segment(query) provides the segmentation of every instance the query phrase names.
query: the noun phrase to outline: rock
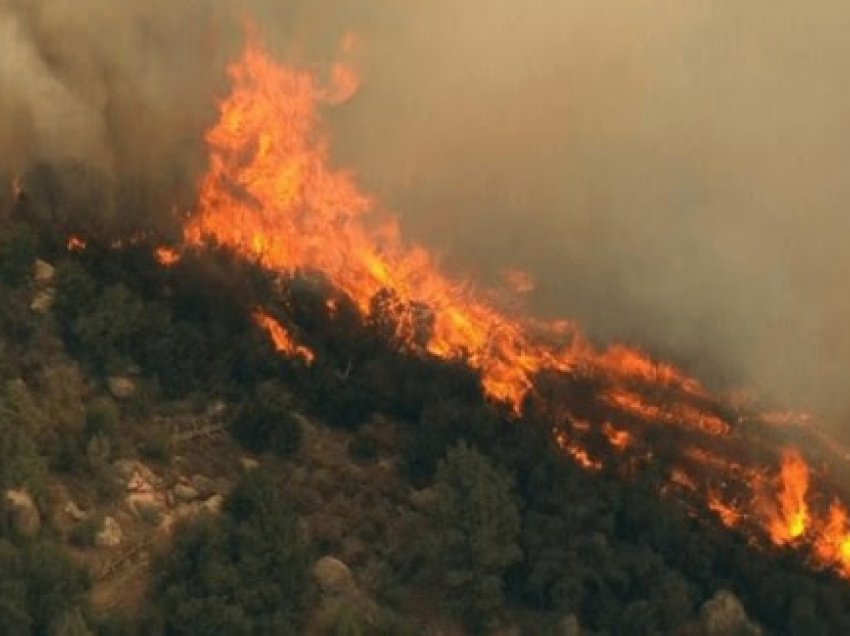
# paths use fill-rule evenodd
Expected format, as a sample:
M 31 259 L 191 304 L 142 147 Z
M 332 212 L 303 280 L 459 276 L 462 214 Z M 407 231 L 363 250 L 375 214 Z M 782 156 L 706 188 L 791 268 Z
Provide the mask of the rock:
M 560 636 L 581 636 L 581 627 L 575 614 L 569 614 L 564 616 L 559 623 L 557 633 Z
M 334 595 L 351 595 L 356 589 L 356 585 L 352 573 L 347 565 L 335 557 L 329 556 L 324 556 L 315 563 L 312 572 L 314 577 L 320 588 L 325 594 Z
M 95 536 L 95 546 L 101 548 L 108 548 L 120 545 L 122 538 L 122 531 L 121 527 L 113 517 L 108 516 L 104 518 L 102 527 Z
M 217 514 L 221 512 L 224 502 L 224 496 L 217 494 L 204 501 L 201 505 L 201 509 L 206 512 L 213 514 Z
M 34 536 L 39 532 L 41 525 L 41 520 L 39 512 L 29 492 L 25 490 L 16 490 L 12 489 L 7 491 L 5 495 L 7 511 L 11 525 L 14 531 L 20 535 L 26 537 L 30 537 Z
M 136 384 L 129 378 L 125 376 L 113 376 L 108 378 L 107 383 L 110 393 L 117 399 L 125 401 L 128 400 L 134 396 L 136 392 Z
M 74 521 L 79 522 L 84 520 L 88 517 L 87 513 L 79 508 L 76 503 L 72 501 L 68 501 L 64 508 L 64 513 Z
M 35 267 L 34 278 L 35 282 L 41 284 L 48 283 L 54 279 L 55 271 L 55 267 L 43 260 L 37 259 L 35 263 Z
M 732 592 L 725 590 L 718 590 L 712 598 L 704 603 L 700 609 L 700 619 L 706 636 L 725 636 L 729 635 L 746 636 L 758 636 L 763 633 L 758 626 L 750 621 L 742 604 Z
M 113 462 L 112 466 L 115 472 L 125 485 L 128 492 L 152 492 L 157 489 L 163 488 L 164 484 L 163 479 L 144 464 L 137 461 L 126 459 L 120 459 Z
M 178 483 L 172 490 L 175 501 L 183 503 L 187 503 L 199 498 L 199 491 L 187 484 Z
M 52 287 L 47 289 L 39 290 L 35 295 L 30 305 L 30 309 L 34 312 L 42 314 L 49 312 L 53 305 L 55 298 L 55 291 Z
M 242 457 L 240 460 L 241 468 L 246 472 L 259 468 L 259 462 L 255 459 L 247 457 Z

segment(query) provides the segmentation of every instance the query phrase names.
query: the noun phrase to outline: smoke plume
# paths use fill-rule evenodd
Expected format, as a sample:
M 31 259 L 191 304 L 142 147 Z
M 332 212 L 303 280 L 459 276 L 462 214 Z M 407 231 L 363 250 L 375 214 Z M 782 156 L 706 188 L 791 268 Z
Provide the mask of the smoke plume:
M 225 62 L 239 49 L 245 16 L 252 16 L 272 48 L 281 58 L 328 69 L 348 32 L 357 34 L 356 59 L 364 84 L 354 101 L 328 113 L 338 163 L 352 168 L 387 207 L 400 212 L 409 235 L 438 249 L 449 266 L 494 284 L 503 268 L 526 268 L 538 281 L 527 302 L 539 313 L 573 316 L 597 339 L 625 339 L 680 362 L 719 386 L 752 386 L 780 403 L 816 409 L 842 426 L 850 411 L 844 389 L 844 362 L 850 359 L 850 296 L 847 292 L 850 175 L 849 8 L 838 2 L 695 0 L 618 0 L 602 3 L 585 0 L 434 0 L 421 4 L 402 0 L 250 1 L 1 0 L 0 5 L 0 174 L 25 173 L 36 165 L 81 166 L 109 189 L 110 214 L 168 215 L 173 205 L 190 208 L 197 176 L 204 167 L 203 131 L 215 118 L 215 98 L 226 90 Z

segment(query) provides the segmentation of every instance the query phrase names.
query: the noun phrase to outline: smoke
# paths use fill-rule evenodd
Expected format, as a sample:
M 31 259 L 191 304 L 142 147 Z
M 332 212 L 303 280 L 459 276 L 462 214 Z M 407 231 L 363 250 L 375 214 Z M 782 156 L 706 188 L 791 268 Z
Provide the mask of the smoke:
M 779 402 L 817 409 L 841 425 L 850 411 L 844 389 L 844 360 L 850 360 L 850 295 L 846 291 L 850 216 L 843 209 L 850 193 L 849 9 L 841 2 L 697 0 L 618 0 L 602 3 L 585 0 L 432 0 L 426 3 L 384 0 L 207 1 L 120 3 L 109 0 L 0 0 L 0 170 L 21 172 L 38 163 L 82 163 L 116 185 L 115 214 L 124 214 L 131 203 L 145 212 L 191 206 L 194 182 L 204 166 L 203 131 L 215 117 L 214 97 L 226 91 L 225 63 L 240 47 L 243 15 L 253 15 L 278 55 L 325 70 L 348 30 L 359 34 L 358 60 L 364 86 L 354 101 L 329 113 L 338 162 L 359 172 L 368 189 L 401 215 L 408 234 L 444 253 L 447 265 L 492 282 L 504 267 L 526 268 L 539 282 L 528 301 L 539 313 L 573 316 L 598 340 L 624 339 L 674 359 L 720 386 L 751 385 Z

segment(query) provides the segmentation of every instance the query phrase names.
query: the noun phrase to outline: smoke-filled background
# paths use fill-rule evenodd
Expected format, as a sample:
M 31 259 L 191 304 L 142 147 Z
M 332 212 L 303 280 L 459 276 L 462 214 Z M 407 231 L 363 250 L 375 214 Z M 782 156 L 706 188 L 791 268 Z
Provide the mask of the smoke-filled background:
M 493 283 L 504 266 L 528 269 L 540 283 L 527 301 L 541 314 L 574 316 L 596 339 L 625 339 L 680 362 L 719 385 L 751 385 L 784 404 L 814 408 L 850 431 L 850 396 L 844 386 L 850 351 L 850 295 L 847 291 L 850 175 L 850 9 L 841 1 L 737 0 L 429 0 L 222 1 L 0 0 L 0 173 L 26 172 L 34 166 L 59 166 L 64 197 L 96 196 L 110 214 L 165 215 L 191 205 L 194 182 L 205 163 L 201 132 L 215 119 L 214 97 L 226 92 L 225 62 L 238 51 L 244 15 L 253 15 L 278 55 L 323 69 L 334 57 L 345 32 L 359 34 L 355 57 L 364 81 L 358 97 L 329 115 L 337 161 L 356 170 L 368 189 L 401 214 L 409 236 L 437 248 L 448 264 Z

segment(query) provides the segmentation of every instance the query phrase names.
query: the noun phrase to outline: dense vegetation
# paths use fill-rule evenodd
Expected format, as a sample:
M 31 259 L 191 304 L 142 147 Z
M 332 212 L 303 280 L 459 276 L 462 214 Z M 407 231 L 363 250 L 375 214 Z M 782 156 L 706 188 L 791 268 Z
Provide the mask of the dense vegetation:
M 429 512 L 412 520 L 412 534 L 420 538 L 395 562 L 397 583 L 444 603 L 475 631 L 495 623 L 506 610 L 517 609 L 553 618 L 573 612 L 590 631 L 624 634 L 670 633 L 693 620 L 700 605 L 720 589 L 729 589 L 742 599 L 749 613 L 772 633 L 813 634 L 850 633 L 850 586 L 830 574 L 809 572 L 794 554 L 763 554 L 712 520 L 695 518 L 658 491 L 665 465 L 647 468 L 629 481 L 612 472 L 588 474 L 563 455 L 550 439 L 548 424 L 532 403 L 519 426 L 506 412 L 483 399 L 478 379 L 462 361 L 440 361 L 402 349 L 390 336 L 392 298 L 377 298 L 368 321 L 319 276 L 305 271 L 281 280 L 215 246 L 185 252 L 180 263 L 164 268 L 152 255 L 161 238 L 139 235 L 116 250 L 110 232 L 89 228 L 85 251 L 65 250 L 67 226 L 48 209 L 29 215 L 35 222 L 5 222 L 0 237 L 0 323 L 7 349 L 0 364 L 0 487 L 26 486 L 38 494 L 46 469 L 97 472 L 98 462 L 87 450 L 96 435 L 110 436 L 110 405 L 86 404 L 75 421 L 68 409 L 48 413 L 33 401 L 27 386 L 50 386 L 39 374 L 38 357 L 51 347 L 44 335 L 53 319 L 66 349 L 97 379 L 137 365 L 149 389 L 144 399 L 187 397 L 222 398 L 237 406 L 231 423 L 235 438 L 247 448 L 287 456 L 297 450 L 301 433 L 290 411 L 295 408 L 334 427 L 355 431 L 375 412 L 397 423 L 405 442 L 402 465 L 411 487 L 432 487 L 436 497 Z M 159 567 L 150 622 L 166 634 L 297 632 L 310 593 L 305 558 L 309 552 L 271 481 L 261 477 L 235 492 L 221 518 L 188 529 Z M 0 632 L 45 634 L 77 605 L 85 581 L 59 557 L 50 539 L 22 540 L 3 534 L 0 538 Z M 250 317 L 257 305 L 279 319 L 316 352 L 315 365 L 279 356 Z M 33 257 L 49 257 L 57 266 L 53 318 L 30 313 Z M 354 452 L 367 458 L 372 452 L 368 438 L 355 437 Z M 326 310 L 329 297 L 336 301 L 336 311 Z M 69 433 L 56 435 L 54 421 Z
M 299 536 L 295 516 L 280 499 L 272 476 L 256 471 L 247 475 L 231 495 L 221 517 L 204 519 L 179 534 L 171 553 L 161 564 L 155 585 L 156 615 L 166 633 L 178 635 L 204 635 L 218 633 L 238 635 L 267 634 L 296 634 L 310 593 L 307 552 L 303 539 Z

